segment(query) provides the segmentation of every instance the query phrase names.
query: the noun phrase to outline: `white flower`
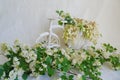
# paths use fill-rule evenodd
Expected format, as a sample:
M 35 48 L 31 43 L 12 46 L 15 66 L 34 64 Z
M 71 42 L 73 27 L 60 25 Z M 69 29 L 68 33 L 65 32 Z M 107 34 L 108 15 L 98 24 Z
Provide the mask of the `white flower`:
M 18 58 L 16 57 L 14 57 L 13 60 L 13 67 L 17 68 L 18 67 L 20 63 Z
M 59 61 L 62 62 L 63 62 L 63 58 L 60 58 Z
M 0 50 L 4 52 L 7 50 L 7 44 L 6 43 L 2 43 L 1 45 L 0 43 Z
M 9 76 L 8 80 L 12 80 L 16 79 L 17 73 L 16 74 L 15 70 L 13 70 L 9 72 Z
M 34 51 L 30 51 L 29 55 L 32 60 L 36 60 L 37 58 L 37 56 Z
M 59 80 L 63 80 L 60 78 L 56 79 Z
M 13 46 L 13 50 L 16 54 L 19 50 L 19 47 L 17 46 Z
M 32 61 L 35 61 L 37 59 L 37 55 L 33 52 L 35 51 L 31 51 L 27 54 L 26 58 L 26 62 L 28 62 L 28 63 Z
M 28 45 L 24 44 L 21 45 L 21 46 L 23 50 L 30 50 L 31 49 Z
M 69 54 L 71 52 L 67 52 L 63 49 L 61 49 L 62 54 L 65 55 L 65 56 L 69 61 L 71 58 Z
M 82 75 L 81 74 L 77 74 L 79 75 L 75 76 L 75 80 L 82 80 Z
M 47 49 L 49 50 L 46 50 L 46 54 L 51 55 L 53 55 L 53 51 L 51 49 Z
M 69 60 L 72 58 L 66 53 L 65 52 L 65 57 Z
M 44 68 L 47 68 L 47 65 L 46 64 L 42 64 Z
M 94 64 L 92 65 L 95 65 L 100 66 L 101 64 L 99 60 L 96 60 Z
M 21 53 L 21 56 L 25 57 L 28 56 L 28 51 L 27 50 L 23 50 Z
M 21 68 L 20 67 L 17 71 L 17 75 L 19 76 L 23 76 L 22 75 L 24 72 L 25 71 Z
M 15 58 L 14 56 L 13 61 L 15 61 L 15 62 L 19 60 L 16 56 Z
M 72 64 L 74 65 L 79 62 L 79 64 L 82 60 L 81 61 L 82 58 L 80 57 L 82 56 L 75 53 L 73 53 L 71 57 L 72 59 Z
M 0 44 L 0 55 L 6 55 L 11 54 L 7 51 L 10 50 L 10 47 L 5 43 L 1 43 L 3 44 Z
M 54 48 L 53 51 L 56 52 L 59 50 L 56 48 Z
M 31 48 L 27 45 L 20 42 L 18 41 L 20 40 L 15 40 L 14 42 L 14 46 L 12 46 L 16 49 L 14 50 L 18 50 L 19 49 L 18 46 L 22 49 L 20 50 L 30 50 Z
M 16 79 L 17 76 L 18 78 L 18 80 L 22 80 L 22 76 L 24 72 L 25 71 L 21 68 L 17 69 L 19 68 L 15 68 L 9 72 L 9 76 L 8 80 L 12 80 Z
M 5 56 L 11 54 L 7 51 L 3 53 Z
M 18 80 L 22 80 L 22 76 L 24 72 L 25 71 L 21 68 L 17 70 Z
M 32 61 L 35 61 L 37 58 L 37 56 L 34 51 L 30 50 L 32 51 L 23 50 L 21 54 L 21 56 L 25 58 L 26 62 L 28 63 Z
M 32 72 L 36 71 L 35 70 L 35 66 L 36 62 L 34 61 L 30 63 L 29 67 Z
M 20 45 L 20 44 L 19 40 L 15 40 L 14 43 L 15 46 Z
M 40 66 L 39 71 L 43 71 L 43 70 Z
M 38 77 L 39 75 L 39 73 L 33 72 L 29 75 L 31 76 Z
M 111 54 L 112 53 L 108 53 L 104 52 L 103 54 L 104 58 L 108 59 Z
M 20 40 L 15 40 L 14 43 L 13 48 L 13 50 L 16 54 L 19 50 L 19 46 L 22 44 L 18 41 Z
M 62 54 L 64 55 L 66 53 L 64 49 L 61 49 Z
M 77 59 L 73 59 L 72 62 L 73 66 L 74 65 L 77 63 Z

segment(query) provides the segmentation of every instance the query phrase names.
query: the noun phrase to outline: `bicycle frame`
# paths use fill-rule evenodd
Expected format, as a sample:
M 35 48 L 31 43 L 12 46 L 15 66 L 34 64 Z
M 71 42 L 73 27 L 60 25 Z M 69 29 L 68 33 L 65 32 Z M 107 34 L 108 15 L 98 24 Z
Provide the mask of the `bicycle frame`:
M 53 24 L 53 23 L 55 20 L 59 20 L 60 19 L 55 19 L 49 18 L 49 22 L 50 20 L 49 25 L 49 32 L 45 32 L 41 34 L 39 34 L 41 35 L 37 38 L 36 43 L 40 42 L 38 41 L 41 40 L 43 37 L 48 36 L 48 41 L 47 39 L 48 43 L 45 43 L 48 45 L 45 47 L 49 48 L 56 47 L 60 47 L 60 40 L 58 36 L 58 35 L 53 32 L 53 29 L 58 28 L 60 28 L 64 29 L 64 24 L 63 25 L 61 26 L 57 24 Z M 52 42 L 51 44 L 52 40 L 52 35 L 55 39 L 56 38 L 57 43 L 53 44 Z M 63 24 L 64 22 L 63 20 Z M 45 41 L 46 41 L 46 40 L 45 39 Z

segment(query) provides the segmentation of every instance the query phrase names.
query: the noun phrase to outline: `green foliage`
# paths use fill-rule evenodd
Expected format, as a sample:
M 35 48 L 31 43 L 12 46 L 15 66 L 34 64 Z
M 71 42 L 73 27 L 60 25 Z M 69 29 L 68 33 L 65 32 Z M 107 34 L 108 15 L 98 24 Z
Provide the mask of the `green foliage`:
M 13 80 L 18 80 L 18 78 L 17 76 L 16 79 Z
M 73 80 L 73 77 L 75 76 L 71 75 L 66 75 L 66 73 L 63 73 L 63 75 L 61 75 L 61 79 L 64 80 Z
M 23 80 L 27 80 L 27 79 L 29 75 L 28 73 L 24 72 L 24 74 L 22 76 Z
M 8 51 L 9 54 L 5 55 L 3 55 L 10 59 L 2 65 L 0 65 L 0 78 L 2 77 L 5 72 L 5 78 L 9 78 L 10 77 L 9 75 L 12 70 L 21 68 L 24 72 L 22 76 L 23 80 L 27 80 L 27 78 L 29 75 L 34 73 L 38 75 L 45 75 L 46 71 L 50 77 L 54 75 L 56 71 L 58 71 L 63 74 L 59 77 L 63 80 L 73 80 L 77 73 L 71 72 L 72 69 L 74 69 L 83 73 L 83 74 L 80 79 L 81 80 L 89 80 L 87 79 L 94 80 L 103 80 L 99 77 L 101 76 L 100 67 L 106 62 L 107 62 L 111 63 L 113 68 L 116 70 L 120 69 L 120 55 L 118 54 L 113 54 L 117 49 L 113 47 L 109 44 L 103 44 L 102 48 L 100 49 L 98 49 L 94 46 L 89 47 L 91 48 L 85 49 L 76 50 L 74 49 L 66 49 L 64 52 L 63 50 L 59 48 L 55 48 L 49 49 L 50 51 L 54 55 L 49 55 L 47 52 L 47 48 L 42 47 L 44 46 L 34 47 L 30 49 L 27 49 L 28 54 L 25 51 L 25 55 L 26 54 L 29 56 L 29 54 L 31 55 L 30 59 L 34 57 L 36 54 L 36 59 L 31 60 L 33 61 L 28 62 L 25 60 L 29 58 L 30 57 L 27 58 L 20 54 L 26 49 L 23 49 L 20 45 L 17 52 L 13 49 L 11 47 Z M 76 61 L 76 64 L 73 64 L 73 60 L 77 60 L 78 58 L 78 61 Z M 18 66 L 16 67 L 12 65 L 18 64 L 15 62 L 19 62 Z M 34 55 L 28 52 L 30 52 L 33 51 L 35 55 Z M 105 54 L 109 54 L 110 55 L 106 58 Z M 18 80 L 18 76 L 17 75 L 15 80 Z M 13 59 L 16 57 L 16 60 Z M 66 57 L 69 56 L 70 58 Z M 75 56 L 77 57 L 72 57 Z M 31 67 L 32 64 L 32 69 Z M 35 74 L 34 76 L 36 76 Z
M 100 58 L 97 58 L 100 62 L 102 64 L 106 62 L 108 60 L 104 58 L 103 54 L 103 50 L 99 49 L 98 51 L 98 49 L 94 51 L 98 54 L 100 55 L 98 57 Z
M 110 61 L 112 65 L 115 70 L 120 69 L 120 58 L 117 56 L 110 56 L 109 61 Z
M 0 65 L 0 77 L 3 75 L 4 71 L 4 69 L 2 65 Z
M 58 9 L 56 12 L 56 14 L 57 12 L 60 17 L 62 15 L 64 11 L 62 10 L 59 11 Z
M 84 74 L 83 79 L 86 79 L 88 75 L 92 80 L 102 80 L 98 77 L 102 74 L 98 71 L 98 67 L 100 66 L 96 66 L 92 65 L 95 63 L 95 58 L 91 57 L 89 58 L 88 58 L 81 63 L 80 68 L 81 71 L 84 71 L 85 76 Z
M 54 75 L 55 71 L 52 67 L 48 66 L 47 68 L 48 74 L 51 78 L 52 75 Z
M 46 58 L 46 63 L 47 65 L 51 65 L 53 60 L 52 61 L 52 57 L 48 56 Z
M 62 20 L 59 20 L 58 23 L 59 25 L 63 25 L 63 24 Z
M 41 61 L 41 58 L 43 58 L 47 56 L 45 52 L 46 50 L 46 48 L 40 47 L 36 47 L 36 50 L 35 51 L 37 55 L 37 60 Z
M 67 80 L 68 79 L 66 75 L 67 74 L 63 74 L 61 77 L 62 80 Z
M 63 18 L 63 20 L 59 20 L 58 23 L 60 25 L 64 24 L 63 23 L 62 21 L 66 21 L 65 25 L 66 24 L 68 24 L 75 25 L 75 21 L 74 20 L 69 14 L 70 13 L 64 13 L 64 11 L 60 10 L 61 11 L 57 10 L 56 12 L 59 16 Z
M 5 73 L 5 77 L 8 78 L 9 77 L 9 73 L 13 68 L 11 64 L 12 64 L 12 61 L 11 60 L 3 64 L 4 71 Z
M 62 62 L 61 63 L 61 70 L 65 72 L 69 71 L 69 70 L 71 66 L 70 61 L 66 58 L 64 57 Z
M 69 79 L 67 80 L 73 80 L 74 75 L 73 77 L 73 75 L 69 75 Z
M 20 56 L 20 65 L 19 65 L 23 70 L 28 71 L 29 71 L 29 67 L 28 69 L 29 65 L 22 56 L 21 58 Z
M 52 66 L 52 64 L 53 60 L 51 56 L 47 56 L 45 62 L 47 65 L 47 71 L 49 76 L 50 76 L 54 75 L 55 71 Z
M 87 80 L 85 75 L 82 75 L 82 80 Z
M 117 49 L 112 46 L 109 44 L 104 43 L 103 45 L 106 50 L 106 52 L 110 52 L 111 53 L 117 50 Z

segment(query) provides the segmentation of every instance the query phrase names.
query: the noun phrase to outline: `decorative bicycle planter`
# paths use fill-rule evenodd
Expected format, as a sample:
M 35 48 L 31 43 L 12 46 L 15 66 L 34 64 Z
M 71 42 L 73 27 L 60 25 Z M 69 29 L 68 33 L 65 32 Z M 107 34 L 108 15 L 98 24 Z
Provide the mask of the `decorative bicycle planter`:
M 63 11 L 58 11 L 58 14 L 63 18 L 57 19 L 58 23 L 59 24 L 53 24 L 54 20 L 55 19 L 50 19 L 50 25 L 49 32 L 45 32 L 41 34 L 40 35 L 36 41 L 36 43 L 34 46 L 30 46 L 20 43 L 17 39 L 14 43 L 12 47 L 5 43 L 1 44 L 0 45 L 0 55 L 2 55 L 9 59 L 8 60 L 8 61 L 1 65 L 0 66 L 0 80 L 20 80 L 22 79 L 27 80 L 28 76 L 39 77 L 36 79 L 44 79 L 38 75 L 43 75 L 47 74 L 46 78 L 52 77 L 52 80 L 53 80 L 53 76 L 56 75 L 59 77 L 57 80 L 103 80 L 100 78 L 101 74 L 100 69 L 102 65 L 106 62 L 112 63 L 111 64 L 112 68 L 116 70 L 120 69 L 120 54 L 115 54 L 117 50 L 117 49 L 110 45 L 111 44 L 105 44 L 107 43 L 102 44 L 101 48 L 97 48 L 93 45 L 91 47 L 87 47 L 89 46 L 88 44 L 95 44 L 99 35 L 95 23 L 80 19 L 75 18 L 71 18 L 70 15 L 63 14 Z M 64 30 L 63 34 L 63 38 L 68 47 L 64 49 L 60 47 L 60 42 L 59 37 L 52 30 L 57 28 L 61 28 Z

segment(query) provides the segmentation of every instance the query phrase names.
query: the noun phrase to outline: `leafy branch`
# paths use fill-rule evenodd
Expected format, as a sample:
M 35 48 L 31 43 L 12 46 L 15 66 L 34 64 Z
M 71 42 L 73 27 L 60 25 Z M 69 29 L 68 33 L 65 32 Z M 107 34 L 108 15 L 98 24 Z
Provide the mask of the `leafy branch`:
M 24 45 L 21 43 L 17 43 L 17 47 L 15 43 L 13 46 L 15 47 L 7 46 L 7 44 L 1 44 L 0 49 L 0 54 L 6 56 L 8 59 L 9 60 L 2 65 L 0 65 L 0 79 L 3 80 L 11 80 L 9 79 L 15 80 L 19 80 L 20 78 L 20 74 L 23 79 L 24 80 L 26 80 L 29 75 L 36 76 L 36 77 L 40 75 L 45 75 L 47 72 L 50 77 L 54 75 L 57 71 L 58 72 L 61 74 L 60 79 L 65 80 L 72 80 L 76 79 L 87 80 L 88 78 L 92 80 L 103 80 L 99 77 L 101 74 L 101 72 L 99 71 L 102 65 L 106 62 L 112 63 L 111 64 L 111 66 L 116 70 L 120 69 L 120 54 L 114 54 L 115 51 L 118 50 L 109 44 L 103 44 L 102 48 L 99 49 L 92 46 L 88 49 L 87 50 L 85 49 L 75 50 L 70 48 L 64 49 L 58 48 L 54 48 L 48 49 L 42 46 L 42 44 L 36 44 L 35 46 L 31 47 Z M 78 71 L 76 72 L 71 71 L 74 69 Z M 19 49 L 18 47 L 19 45 Z M 83 74 L 80 74 L 81 73 Z

